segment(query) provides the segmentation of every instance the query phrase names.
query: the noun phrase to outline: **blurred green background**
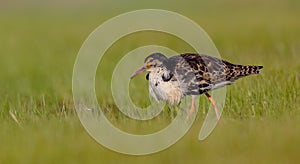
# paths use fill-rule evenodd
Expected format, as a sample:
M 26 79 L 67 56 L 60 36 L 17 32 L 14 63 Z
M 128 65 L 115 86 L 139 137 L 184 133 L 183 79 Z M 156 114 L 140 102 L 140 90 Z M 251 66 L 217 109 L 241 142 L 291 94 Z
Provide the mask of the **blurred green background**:
M 0 150 L 0 163 L 163 163 L 299 163 L 300 139 L 299 116 L 300 98 L 300 20 L 300 0 L 262 0 L 246 1 L 230 0 L 221 2 L 216 0 L 202 2 L 192 1 L 107 1 L 57 1 L 6 1 L 0 1 Z M 76 56 L 83 42 L 92 31 L 104 21 L 125 12 L 148 8 L 154 8 L 174 11 L 186 16 L 198 23 L 210 36 L 215 43 L 223 59 L 239 64 L 257 64 L 265 66 L 261 75 L 241 79 L 231 86 L 227 87 L 227 97 L 223 115 L 216 129 L 206 141 L 198 141 L 197 137 L 208 107 L 208 101 L 204 96 L 200 96 L 200 106 L 197 120 L 186 136 L 173 146 L 161 152 L 146 156 L 130 156 L 113 152 L 101 146 L 88 135 L 78 120 L 72 101 L 72 71 Z M 157 129 L 156 126 L 167 124 L 173 111 L 166 110 L 155 120 L 140 122 L 134 121 L 119 113 L 114 103 L 109 90 L 110 78 L 113 67 L 122 56 L 134 48 L 148 44 L 163 45 L 183 53 L 191 50 L 177 39 L 160 33 L 146 32 L 131 35 L 121 39 L 109 49 L 103 61 L 104 69 L 98 70 L 96 79 L 100 85 L 96 85 L 97 95 L 101 106 L 112 123 L 126 130 L 139 132 L 145 129 Z M 132 84 L 139 92 L 130 96 L 141 106 L 149 104 L 148 99 L 141 98 L 148 93 L 146 79 L 142 76 Z

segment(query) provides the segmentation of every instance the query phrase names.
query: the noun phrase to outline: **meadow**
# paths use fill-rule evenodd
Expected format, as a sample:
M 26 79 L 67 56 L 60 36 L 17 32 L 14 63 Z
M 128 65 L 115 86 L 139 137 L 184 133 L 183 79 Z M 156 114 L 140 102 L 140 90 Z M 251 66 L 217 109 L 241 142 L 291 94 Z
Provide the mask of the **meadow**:
M 245 2 L 234 0 L 219 2 L 215 0 L 208 2 L 162 2 L 158 1 L 134 2 L 102 1 L 98 2 L 62 1 L 50 1 L 42 2 L 29 0 L 24 2 L 0 1 L 0 163 L 132 163 L 299 163 L 300 139 L 300 38 L 300 3 L 296 0 L 269 0 Z M 125 12 L 145 8 L 157 8 L 174 11 L 189 17 L 200 25 L 211 36 L 223 59 L 234 63 L 264 65 L 261 75 L 247 77 L 239 80 L 233 85 L 227 87 L 227 95 L 223 115 L 213 133 L 204 141 L 197 141 L 198 134 L 208 109 L 209 103 L 205 96 L 200 96 L 200 106 L 196 121 L 188 133 L 176 144 L 161 152 L 145 156 L 131 156 L 117 153 L 103 147 L 91 138 L 82 126 L 75 112 L 72 94 L 72 71 L 76 56 L 86 37 L 99 25 L 112 17 Z M 95 87 L 100 105 L 112 123 L 122 129 L 139 133 L 159 129 L 169 123 L 172 113 L 168 108 L 154 120 L 142 122 L 129 119 L 118 112 L 110 92 L 110 83 L 112 70 L 120 58 L 129 51 L 142 45 L 155 44 L 165 46 L 182 53 L 191 51 L 190 47 L 178 39 L 164 34 L 152 32 L 141 32 L 124 37 L 114 44 L 107 52 L 102 62 L 103 67 L 97 71 Z M 143 75 L 131 84 L 131 97 L 139 106 L 146 106 L 150 103 L 147 97 L 147 82 Z

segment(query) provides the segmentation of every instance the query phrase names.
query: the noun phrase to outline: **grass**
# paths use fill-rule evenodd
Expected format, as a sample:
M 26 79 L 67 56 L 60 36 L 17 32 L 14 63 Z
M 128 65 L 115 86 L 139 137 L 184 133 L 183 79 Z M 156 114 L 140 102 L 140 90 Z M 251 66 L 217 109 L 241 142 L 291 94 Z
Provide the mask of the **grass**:
M 118 162 L 127 163 L 222 163 L 296 163 L 300 161 L 298 155 L 300 144 L 300 133 L 299 129 L 300 115 L 299 111 L 300 103 L 300 62 L 299 54 L 300 22 L 298 21 L 300 5 L 298 1 L 256 1 L 244 3 L 234 0 L 224 2 L 214 1 L 188 4 L 183 2 L 171 3 L 155 1 L 133 4 L 133 2 L 93 2 L 89 4 L 81 2 L 75 2 L 71 5 L 63 2 L 47 2 L 43 4 L 39 2 L 29 1 L 25 4 L 10 2 L 0 2 L 0 130 L 0 163 L 114 163 Z M 161 8 L 179 12 L 191 18 L 202 26 L 208 33 L 214 41 L 223 59 L 236 63 L 247 64 L 257 64 L 265 66 L 261 75 L 249 77 L 237 81 L 234 85 L 227 87 L 227 95 L 224 113 L 217 127 L 207 140 L 199 142 L 197 137 L 208 107 L 208 101 L 204 96 L 200 96 L 200 106 L 197 120 L 187 135 L 171 147 L 161 152 L 147 156 L 128 156 L 113 152 L 99 145 L 87 133 L 81 125 L 73 106 L 71 86 L 73 64 L 81 45 L 90 32 L 105 20 L 124 12 L 143 8 Z M 170 111 L 166 110 L 156 120 L 141 122 L 133 121 L 119 113 L 115 106 L 109 90 L 110 84 L 110 73 L 119 59 L 130 50 L 146 44 L 155 44 L 167 46 L 179 52 L 191 51 L 190 47 L 178 39 L 164 34 L 149 32 L 133 34 L 121 39 L 108 50 L 103 60 L 103 69 L 98 69 L 96 79 L 97 83 L 96 88 L 98 98 L 103 109 L 115 125 L 127 131 L 142 132 L 156 130 L 167 124 L 170 119 Z M 146 80 L 141 76 L 130 85 L 140 93 L 134 92 L 131 87 L 131 95 L 136 104 L 142 105 L 149 104 L 148 100 L 140 97 L 147 95 Z M 12 116 L 16 117 L 21 126 L 16 123 Z

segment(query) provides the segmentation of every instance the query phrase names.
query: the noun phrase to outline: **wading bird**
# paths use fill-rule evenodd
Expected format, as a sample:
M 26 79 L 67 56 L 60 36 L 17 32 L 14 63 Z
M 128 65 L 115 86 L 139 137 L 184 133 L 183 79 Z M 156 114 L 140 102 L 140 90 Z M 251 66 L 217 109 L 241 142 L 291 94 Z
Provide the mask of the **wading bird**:
M 142 72 L 147 71 L 148 73 L 146 78 L 149 82 L 149 91 L 151 96 L 157 101 L 161 100 L 173 105 L 179 104 L 182 98 L 188 95 L 192 97 L 192 102 L 188 117 L 194 112 L 195 97 L 198 95 L 205 94 L 208 98 L 213 106 L 216 114 L 217 119 L 219 119 L 220 115 L 218 111 L 217 106 L 213 98 L 207 93 L 210 91 L 231 84 L 236 80 L 242 77 L 254 74 L 259 74 L 260 70 L 264 66 L 254 66 L 233 64 L 223 60 L 214 57 L 201 54 L 186 53 L 168 58 L 164 55 L 160 53 L 154 53 L 145 58 L 144 65 L 131 76 L 131 79 Z

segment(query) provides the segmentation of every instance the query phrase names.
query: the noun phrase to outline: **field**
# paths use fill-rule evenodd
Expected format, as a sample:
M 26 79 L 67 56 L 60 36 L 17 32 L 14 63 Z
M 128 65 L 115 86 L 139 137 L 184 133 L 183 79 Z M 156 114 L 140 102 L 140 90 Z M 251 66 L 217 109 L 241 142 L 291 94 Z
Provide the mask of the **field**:
M 104 1 L 99 2 L 61 1 L 50 1 L 42 2 L 30 0 L 25 2 L 0 1 L 0 163 L 119 163 L 274 163 L 300 163 L 300 157 L 300 54 L 300 2 L 296 0 L 268 0 L 247 2 L 232 0 L 225 2 L 212 1 L 206 2 L 162 2 L 158 1 L 132 2 Z M 103 147 L 91 138 L 81 124 L 76 114 L 72 93 L 72 73 L 77 53 L 87 36 L 98 26 L 106 20 L 125 12 L 147 8 L 157 8 L 174 11 L 189 17 L 200 25 L 211 37 L 223 58 L 234 63 L 264 65 L 261 75 L 247 77 L 239 80 L 233 85 L 227 87 L 227 95 L 223 115 L 214 132 L 204 141 L 197 140 L 198 134 L 206 114 L 209 103 L 205 96 L 200 96 L 200 106 L 196 121 L 188 133 L 176 144 L 161 152 L 145 156 L 130 156 L 117 153 Z M 157 130 L 168 124 L 173 113 L 167 109 L 154 120 L 142 122 L 134 121 L 122 115 L 116 107 L 110 92 L 111 73 L 119 59 L 128 52 L 137 47 L 150 44 L 162 45 L 183 53 L 192 49 L 177 38 L 165 34 L 152 32 L 142 32 L 127 36 L 121 39 L 108 50 L 102 62 L 102 68 L 97 70 L 96 81 L 96 91 L 100 105 L 112 123 L 121 129 L 137 133 L 143 133 Z M 149 103 L 147 96 L 147 83 L 143 75 L 131 84 L 131 97 L 135 103 L 146 107 Z M 140 92 L 132 91 L 133 87 Z

